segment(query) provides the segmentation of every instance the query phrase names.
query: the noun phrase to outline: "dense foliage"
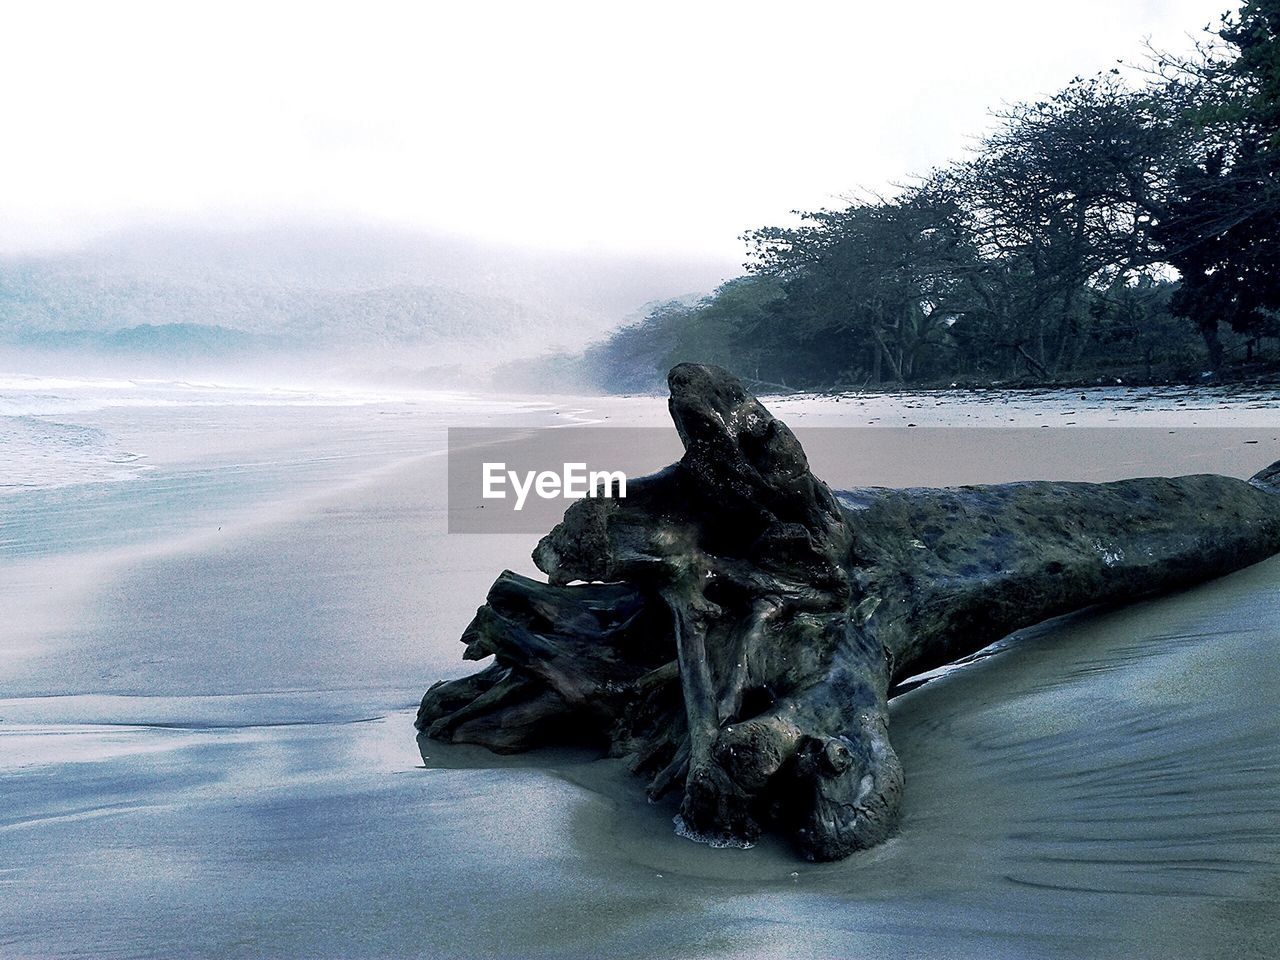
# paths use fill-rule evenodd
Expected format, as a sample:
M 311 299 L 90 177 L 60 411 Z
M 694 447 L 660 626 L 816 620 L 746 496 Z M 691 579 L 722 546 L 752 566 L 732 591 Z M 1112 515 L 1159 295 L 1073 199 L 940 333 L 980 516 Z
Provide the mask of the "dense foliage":
M 1257 354 L 1264 339 L 1280 333 L 1280 0 L 1247 0 L 1191 58 L 1152 57 L 1141 85 L 1126 82 L 1119 71 L 1076 80 L 1052 98 L 1007 109 L 971 155 L 887 197 L 859 198 L 841 209 L 799 213 L 799 225 L 748 231 L 748 272 L 696 304 L 666 303 L 640 324 L 622 331 L 589 358 L 610 378 L 633 382 L 685 360 L 718 362 L 760 382 L 804 386 L 1012 379 L 1068 380 L 1102 372 L 1187 378 Z

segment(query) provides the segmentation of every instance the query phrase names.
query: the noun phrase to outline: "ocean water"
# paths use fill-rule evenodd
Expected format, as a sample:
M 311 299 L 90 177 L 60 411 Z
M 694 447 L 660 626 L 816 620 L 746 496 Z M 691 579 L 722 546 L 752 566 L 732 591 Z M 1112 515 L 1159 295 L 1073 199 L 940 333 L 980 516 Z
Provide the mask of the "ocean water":
M 220 515 L 284 498 L 292 500 L 400 458 L 440 453 L 445 424 L 536 416 L 547 404 L 536 400 L 495 400 L 453 391 L 272 387 L 182 381 L 0 375 L 0 557 L 38 556 L 162 541 L 199 529 Z
M 270 389 L 171 382 L 2 377 L 5 415 L 0 420 L 0 607 L 7 615 L 0 644 L 0 697 L 68 697 L 145 696 L 143 701 L 117 701 L 116 723 L 156 719 L 152 707 L 164 702 L 163 723 L 202 723 L 233 702 L 240 722 L 372 714 L 405 701 L 415 651 L 404 639 L 448 608 L 456 619 L 466 609 L 436 587 L 455 577 L 444 535 L 446 429 L 453 424 L 543 423 L 556 415 L 545 400 L 483 397 L 449 392 Z M 397 502 L 377 504 L 386 477 L 407 478 L 411 492 L 396 485 Z
M 16 491 L 45 489 L 136 478 L 155 468 L 146 453 L 128 449 L 126 442 L 106 429 L 84 423 L 86 416 L 106 411 L 238 408 L 351 407 L 382 405 L 424 406 L 444 411 L 484 408 L 487 401 L 456 391 L 376 390 L 346 387 L 277 387 L 174 380 L 36 376 L 0 373 L 0 496 Z

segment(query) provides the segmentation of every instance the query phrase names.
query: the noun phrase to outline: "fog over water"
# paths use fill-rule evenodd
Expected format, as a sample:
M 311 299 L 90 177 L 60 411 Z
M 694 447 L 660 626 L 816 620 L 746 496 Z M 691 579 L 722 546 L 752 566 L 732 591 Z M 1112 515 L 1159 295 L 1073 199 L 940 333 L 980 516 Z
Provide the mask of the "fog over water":
M 555 350 L 573 352 L 642 314 L 650 301 L 703 294 L 736 270 L 727 260 L 540 252 L 414 232 L 327 221 L 251 229 L 139 228 L 113 233 L 71 250 L 0 257 L 0 370 L 46 374 L 124 375 L 277 385 L 410 383 L 415 386 L 474 386 L 502 362 Z

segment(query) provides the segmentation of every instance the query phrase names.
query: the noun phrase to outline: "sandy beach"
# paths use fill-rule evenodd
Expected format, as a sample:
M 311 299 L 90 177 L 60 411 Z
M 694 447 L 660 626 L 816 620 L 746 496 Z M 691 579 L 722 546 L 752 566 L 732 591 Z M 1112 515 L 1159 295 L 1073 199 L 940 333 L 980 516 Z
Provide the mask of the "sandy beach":
M 412 710 L 430 682 L 470 672 L 456 639 L 502 568 L 532 574 L 533 535 L 451 535 L 446 532 L 446 426 L 664 425 L 661 398 L 485 398 L 453 396 L 92 406 L 3 418 L 91 429 L 138 458 L 121 479 L 32 478 L 0 493 L 0 610 L 0 955 L 26 957 L 1275 957 L 1280 945 L 1280 666 L 1280 560 L 1272 560 L 1177 595 L 1044 624 L 894 700 L 893 738 L 909 777 L 902 834 L 884 846 L 837 864 L 809 865 L 772 839 L 748 850 L 709 848 L 674 835 L 670 805 L 649 805 L 620 762 L 567 751 L 510 758 L 415 739 Z M 1081 479 L 1213 471 L 1245 477 L 1280 456 L 1280 404 L 1265 396 L 1117 390 L 1021 396 L 789 397 L 766 402 L 807 444 L 816 473 L 835 486 Z M 852 426 L 866 444 L 844 444 Z

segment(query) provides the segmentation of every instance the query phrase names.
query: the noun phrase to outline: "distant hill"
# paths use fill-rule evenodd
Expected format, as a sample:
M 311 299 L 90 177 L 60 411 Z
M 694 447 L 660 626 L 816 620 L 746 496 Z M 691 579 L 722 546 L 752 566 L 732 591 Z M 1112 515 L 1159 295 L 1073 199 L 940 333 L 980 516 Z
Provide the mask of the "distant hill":
M 555 326 L 553 315 L 504 298 L 477 296 L 438 286 L 403 284 L 388 287 L 353 291 L 297 286 L 270 286 L 229 277 L 174 279 L 92 272 L 55 261 L 18 264 L 0 263 L 0 341 L 48 349 L 104 349 L 144 351 L 153 346 L 167 351 L 183 343 L 190 350 L 256 346 L 307 352 L 349 349 L 365 355 L 405 347 L 504 339 L 537 339 Z
M 280 338 L 252 334 L 219 326 L 192 324 L 144 324 L 113 331 L 76 330 L 28 331 L 18 335 L 12 342 L 16 345 L 45 352 L 85 352 L 106 356 L 145 356 L 169 359 L 228 358 L 257 354 L 265 350 L 277 350 L 288 347 L 288 343 Z
M 640 303 L 709 286 L 730 265 L 502 249 L 459 240 L 364 227 L 306 224 L 244 231 L 138 229 L 106 237 L 75 250 L 47 254 L 0 257 L 0 346 L 46 351 L 168 357 L 224 357 L 275 352 L 329 357 L 360 364 L 388 362 L 423 369 L 454 363 L 498 362 L 556 350 L 576 351 L 614 330 Z

